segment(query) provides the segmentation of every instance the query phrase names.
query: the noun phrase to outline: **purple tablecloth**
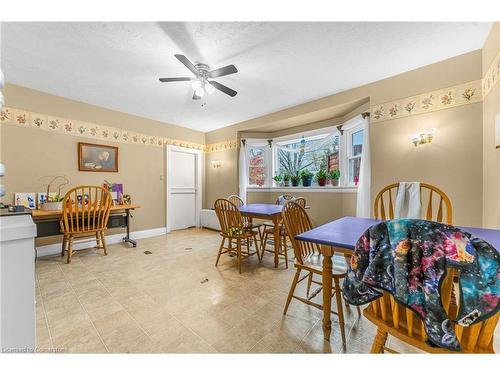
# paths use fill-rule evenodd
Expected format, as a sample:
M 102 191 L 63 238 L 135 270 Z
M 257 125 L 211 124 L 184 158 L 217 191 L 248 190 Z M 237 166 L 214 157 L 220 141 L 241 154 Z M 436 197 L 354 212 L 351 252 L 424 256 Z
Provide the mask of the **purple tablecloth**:
M 296 236 L 297 239 L 325 245 L 334 246 L 349 249 L 354 249 L 356 243 L 359 238 L 364 232 L 369 227 L 380 222 L 380 220 L 374 219 L 359 218 L 353 217 L 344 217 L 330 222 Z M 498 251 L 500 251 L 500 230 L 486 229 L 470 227 L 457 227 L 484 240 L 493 246 Z

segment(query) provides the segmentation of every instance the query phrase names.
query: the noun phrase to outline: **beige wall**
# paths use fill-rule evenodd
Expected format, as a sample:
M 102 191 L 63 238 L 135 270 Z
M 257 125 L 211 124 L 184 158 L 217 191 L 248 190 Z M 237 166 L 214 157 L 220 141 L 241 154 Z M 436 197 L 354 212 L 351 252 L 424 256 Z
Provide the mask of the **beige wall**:
M 132 221 L 132 230 L 141 230 L 166 226 L 165 193 L 165 154 L 163 148 L 149 146 L 119 143 L 119 173 L 79 172 L 77 161 L 77 142 L 89 142 L 89 138 L 82 138 L 35 129 L 5 125 L 0 127 L 1 143 L 1 159 L 7 169 L 6 176 L 1 179 L 7 190 L 7 194 L 2 200 L 7 203 L 12 202 L 14 192 L 43 192 L 44 176 L 65 175 L 70 179 L 70 186 L 85 184 L 102 184 L 104 180 L 123 183 L 125 191 L 131 195 L 133 202 L 142 206 L 134 214 Z M 132 130 L 138 132 L 178 139 L 204 144 L 205 134 L 184 128 L 97 107 L 14 85 L 6 85 L 4 93 L 7 106 L 79 120 Z
M 294 196 L 305 198 L 307 206 L 309 206 L 308 212 L 315 226 L 323 224 L 335 219 L 345 216 L 355 216 L 356 211 L 355 202 L 356 193 L 337 192 L 333 193 L 320 193 L 298 192 Z M 283 192 L 250 192 L 248 195 L 248 203 L 275 203 L 279 195 L 286 194 Z M 290 195 L 290 192 L 285 193 Z
M 437 185 L 446 191 L 452 199 L 454 210 L 454 223 L 461 225 L 482 225 L 482 199 L 483 195 L 482 178 L 482 104 L 478 103 L 394 120 L 371 124 L 372 180 L 372 197 L 382 187 L 396 181 L 407 180 L 418 180 Z M 265 127 L 266 124 L 283 123 L 288 118 L 295 118 L 304 113 L 318 111 L 369 97 L 370 106 L 482 78 L 482 51 L 478 50 L 396 76 L 248 121 L 205 134 L 208 143 L 238 138 L 238 132 L 249 131 Z M 236 167 L 223 168 L 216 172 L 207 169 L 206 181 L 218 197 L 238 193 L 238 176 Z M 311 193 L 310 202 L 329 202 L 330 212 L 346 214 L 354 212 L 355 204 L 355 194 L 350 193 L 345 200 L 331 197 L 339 193 Z M 408 141 L 408 134 L 429 127 L 437 128 L 434 143 L 416 148 Z M 324 221 L 323 208 L 315 209 L 311 203 L 311 214 L 316 222 Z M 237 157 L 236 151 L 219 153 L 219 159 Z M 206 206 L 212 205 L 216 195 L 206 193 Z
M 500 228 L 500 149 L 495 149 L 494 139 L 495 137 L 495 116 L 500 116 L 500 83 L 497 82 L 483 102 L 483 222 L 486 227 L 496 228 Z M 483 73 L 486 73 L 496 55 L 500 50 L 500 22 L 494 24 L 483 48 L 482 63 Z

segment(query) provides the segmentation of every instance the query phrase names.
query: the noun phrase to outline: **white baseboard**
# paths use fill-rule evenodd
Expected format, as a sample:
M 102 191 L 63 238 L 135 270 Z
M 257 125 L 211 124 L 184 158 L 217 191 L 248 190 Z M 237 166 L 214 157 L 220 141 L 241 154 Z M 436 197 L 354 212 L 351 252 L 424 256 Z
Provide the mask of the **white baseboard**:
M 159 227 L 161 228 L 156 228 L 139 231 L 131 232 L 130 234 L 130 238 L 135 240 L 149 237 L 160 236 L 166 234 L 166 227 Z M 54 244 L 40 246 L 36 247 L 37 251 L 37 256 L 40 257 L 50 255 L 60 254 L 62 243 L 56 243 Z M 91 248 L 96 246 L 96 242 L 95 239 L 89 238 L 87 239 L 83 239 L 79 241 L 75 241 L 73 244 L 73 250 L 78 250 Z M 106 235 L 106 240 L 107 244 L 113 244 L 122 242 L 125 233 L 117 233 L 119 234 Z

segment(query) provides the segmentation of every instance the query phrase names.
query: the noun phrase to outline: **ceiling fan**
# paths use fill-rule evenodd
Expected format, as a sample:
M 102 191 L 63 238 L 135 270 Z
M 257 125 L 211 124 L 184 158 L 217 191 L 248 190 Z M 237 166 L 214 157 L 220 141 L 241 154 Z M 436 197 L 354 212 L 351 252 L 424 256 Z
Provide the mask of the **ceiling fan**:
M 185 77 L 163 78 L 159 78 L 159 82 L 167 82 L 190 81 L 192 82 L 192 87 L 194 91 L 192 100 L 200 100 L 205 94 L 205 92 L 211 94 L 217 89 L 232 97 L 234 97 L 237 93 L 236 91 L 216 81 L 210 80 L 211 79 L 237 73 L 238 71 L 234 65 L 230 65 L 213 70 L 212 71 L 208 65 L 202 63 L 192 64 L 186 56 L 179 54 L 173 55 L 192 72 L 196 77 Z

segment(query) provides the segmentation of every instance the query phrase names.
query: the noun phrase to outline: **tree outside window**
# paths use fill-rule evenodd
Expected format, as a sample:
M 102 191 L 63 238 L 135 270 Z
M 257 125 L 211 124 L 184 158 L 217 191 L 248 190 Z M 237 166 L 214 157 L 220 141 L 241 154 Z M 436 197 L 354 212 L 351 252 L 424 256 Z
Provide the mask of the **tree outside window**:
M 277 160 L 276 164 L 277 168 L 276 174 L 293 176 L 298 174 L 302 171 L 306 169 L 315 174 L 322 169 L 328 171 L 332 169 L 339 169 L 338 161 L 339 145 L 339 136 L 334 137 L 331 142 L 325 142 L 326 135 L 321 137 L 314 137 L 298 139 L 290 142 L 282 143 L 278 143 L 277 154 Z

